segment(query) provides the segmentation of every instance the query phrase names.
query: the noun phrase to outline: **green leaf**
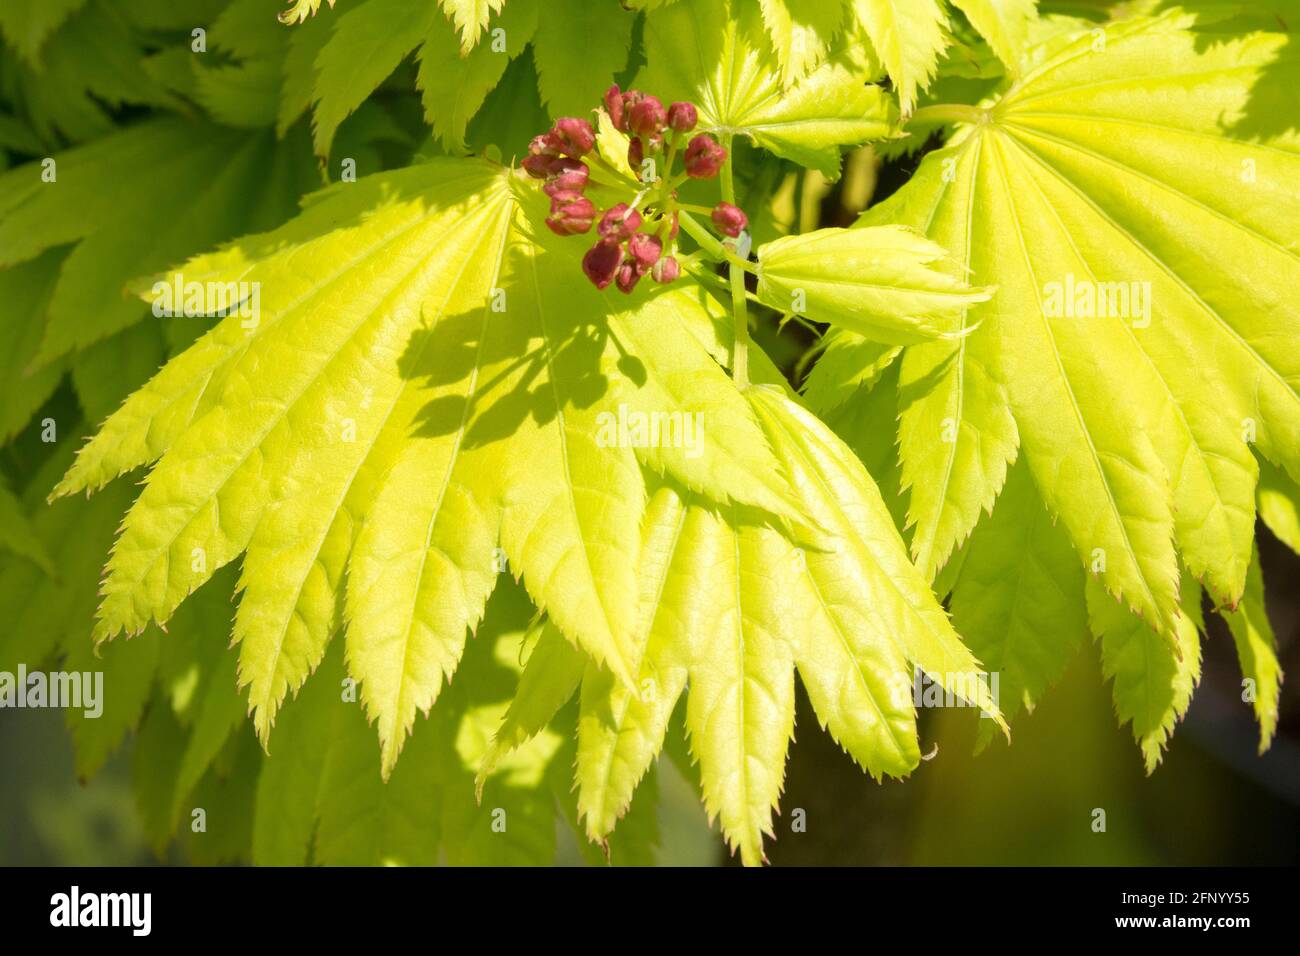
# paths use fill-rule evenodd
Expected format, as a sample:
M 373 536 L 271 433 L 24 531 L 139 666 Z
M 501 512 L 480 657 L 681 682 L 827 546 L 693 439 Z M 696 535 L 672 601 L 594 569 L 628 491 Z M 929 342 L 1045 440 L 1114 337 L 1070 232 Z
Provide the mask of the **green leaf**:
M 636 654 L 640 663 L 634 688 L 618 681 L 608 672 L 588 664 L 582 678 L 576 756 L 577 813 L 590 840 L 604 844 L 632 803 L 636 789 L 662 747 L 668 721 L 686 684 L 688 658 L 679 634 L 700 616 L 695 606 L 707 603 L 692 563 L 674 558 L 678 551 L 689 554 L 707 519 L 697 508 L 689 512 L 682 496 L 668 486 L 656 489 L 647 508 L 638 563 L 639 611 Z
M 628 804 L 634 787 L 660 746 L 674 702 L 689 677 L 686 721 L 709 815 L 720 819 L 724 835 L 748 865 L 760 862 L 781 786 L 786 749 L 793 726 L 793 674 L 797 665 L 818 715 L 842 746 L 873 774 L 905 775 L 919 760 L 911 698 L 912 664 L 1001 720 L 986 687 L 976 677 L 977 667 L 907 555 L 888 511 L 858 459 L 822 424 L 772 387 L 754 387 L 745 392 L 809 522 L 818 529 L 801 548 L 742 508 L 718 510 L 669 486 L 658 490 L 647 513 L 641 560 L 642 634 L 646 635 L 640 687 L 624 688 L 583 678 L 578 763 L 579 804 L 592 839 L 603 839 Z
M 1236 609 L 1219 609 L 1231 631 L 1244 678 L 1242 698 L 1251 704 L 1260 728 L 1259 753 L 1269 748 L 1276 733 L 1282 674 L 1277 654 L 1277 642 L 1266 611 L 1264 581 L 1257 554 L 1253 554 L 1241 603 Z
M 490 92 L 499 85 L 509 63 L 521 54 L 536 32 L 540 6 L 533 0 L 511 0 L 496 22 L 496 27 L 504 31 L 504 50 L 497 50 L 495 42 L 479 44 L 467 52 L 461 46 L 446 22 L 434 22 L 420 51 L 417 85 L 421 91 L 426 118 L 448 150 L 464 152 L 466 131 L 470 121 L 479 111 Z
M 1026 65 L 1026 51 L 1030 43 L 1030 31 L 1037 14 L 1037 0 L 952 0 L 953 4 L 964 13 L 976 30 L 983 35 L 1006 68 L 1011 79 L 1018 79 Z
M 164 701 L 155 698 L 147 709 L 135 738 L 132 755 L 132 787 L 144 834 L 155 854 L 161 857 L 174 833 L 173 803 L 176 775 L 186 744 L 185 732 L 172 709 L 166 706 Z
M 763 19 L 781 65 L 783 81 L 787 86 L 803 78 L 824 60 L 833 39 L 844 21 L 846 8 L 842 0 L 760 0 Z
M 13 63 L 6 82 L 7 97 L 16 112 L 26 117 L 41 140 L 48 143 L 81 142 L 108 134 L 114 128 L 113 111 L 127 105 L 174 108 L 181 105 L 169 91 L 155 81 L 145 68 L 146 40 L 130 27 L 125 9 L 100 1 L 80 7 L 56 30 L 48 35 L 41 50 L 39 68 L 24 62 Z M 60 0 L 49 6 L 62 6 Z
M 324 0 L 286 0 L 292 4 L 290 9 L 282 12 L 278 15 L 281 22 L 287 24 L 297 23 L 301 24 L 310 17 L 314 18 Z M 334 6 L 335 0 L 328 0 L 331 10 Z
M 253 806 L 256 780 L 260 771 L 261 752 L 251 731 L 245 730 L 230 740 L 222 752 L 221 758 L 209 769 L 194 792 L 188 816 L 191 821 L 195 810 L 203 809 L 205 829 L 195 830 L 192 826 L 183 832 L 188 853 L 195 865 L 206 866 L 244 862 L 251 856 Z
M 40 503 L 56 477 L 69 464 L 80 433 L 66 424 L 56 453 L 40 468 L 20 495 L 20 502 L 57 573 L 51 577 L 29 560 L 12 554 L 0 554 L 0 615 L 11 624 L 0 635 L 0 670 L 14 673 L 20 663 L 33 670 L 48 662 L 56 650 L 78 644 L 91 647 L 90 634 L 95 611 L 99 575 L 123 510 L 131 503 L 132 488 L 114 488 L 92 500 L 72 499 L 45 508 Z M 102 670 L 95 660 L 89 670 Z
M 432 0 L 370 0 L 338 17 L 334 30 L 315 60 L 316 80 L 314 91 L 314 145 L 317 155 L 328 156 L 337 128 L 398 66 L 420 43 L 439 17 Z
M 954 626 L 990 672 L 999 675 L 1000 706 L 1008 720 L 1035 707 L 1046 689 L 1059 678 L 1088 630 L 1084 572 L 1064 531 L 1052 521 L 1037 493 L 1027 467 L 1022 463 L 1012 468 L 991 517 L 976 529 L 964 551 L 965 557 L 950 601 Z
M 825 229 L 775 240 L 759 248 L 758 299 L 780 312 L 797 313 L 887 344 L 906 345 L 935 338 L 954 337 L 966 309 L 993 296 L 991 290 L 973 289 L 932 265 L 946 258 L 944 250 L 923 236 L 904 227 L 882 226 L 862 229 Z
M 863 83 L 864 70 L 852 43 L 834 54 L 819 69 L 787 90 L 783 87 L 778 63 L 765 33 L 758 4 L 711 0 L 682 0 L 647 14 L 645 24 L 646 67 L 638 76 L 636 86 L 665 100 L 688 100 L 698 105 L 702 128 L 714 130 L 725 137 L 746 136 L 765 149 L 834 178 L 838 176 L 841 146 L 858 144 L 890 134 L 892 125 L 891 102 L 879 87 Z
M 903 351 L 902 347 L 876 342 L 853 333 L 831 330 L 823 337 L 816 361 L 803 384 L 802 392 L 810 407 L 825 418 L 829 412 L 842 406 L 859 392 L 861 387 L 872 385 L 894 364 Z
M 763 861 L 763 837 L 772 835 L 771 817 L 782 787 L 786 754 L 794 722 L 794 669 L 789 643 L 772 624 L 798 619 L 781 615 L 782 591 L 770 586 L 771 568 L 765 566 L 762 555 L 763 531 L 752 526 L 736 528 L 719 516 L 701 509 L 688 541 L 691 562 L 698 568 L 697 594 L 711 596 L 698 609 L 700 627 L 691 651 L 686 719 L 693 755 L 699 761 L 706 812 L 719 821 L 724 834 L 747 866 Z
M 9 488 L 0 482 L 0 549 L 28 559 L 48 575 L 53 576 L 55 572 L 49 554 L 23 509 L 22 505 Z
M 1300 554 L 1300 487 L 1282 470 L 1266 460 L 1259 460 L 1260 477 L 1257 492 L 1259 516 L 1273 534 L 1294 551 Z
M 280 101 L 277 114 L 276 129 L 277 135 L 283 137 L 286 132 L 311 106 L 316 79 L 314 64 L 332 34 L 336 22 L 330 18 L 313 18 L 291 31 L 281 67 Z
M 410 740 L 402 759 L 386 782 L 380 775 L 380 756 L 362 711 L 356 704 L 335 700 L 333 705 L 341 711 L 332 724 L 332 734 L 320 783 L 319 823 L 315 834 L 314 859 L 325 866 L 432 865 L 438 863 L 438 850 L 441 840 L 440 785 L 443 775 L 437 755 L 437 726 L 424 721 Z
M 983 683 L 970 680 L 979 672 L 978 662 L 961 642 L 920 573 L 907 559 L 903 543 L 874 482 L 851 451 L 818 419 L 771 388 L 758 388 L 749 393 L 779 460 L 791 479 L 806 515 L 829 534 L 827 540 L 810 542 L 802 557 L 791 556 L 791 562 L 806 564 L 819 616 L 811 619 L 848 634 L 859 665 L 871 654 L 881 654 L 881 660 L 895 660 L 881 646 L 892 643 L 907 661 L 925 671 L 935 682 L 985 711 L 1005 728 L 997 707 Z M 870 770 L 871 751 L 855 751 L 852 741 L 841 738 L 841 743 Z M 825 641 L 814 635 L 794 641 L 797 655 Z M 818 713 L 839 737 L 830 714 Z M 876 675 L 886 673 L 883 664 L 873 664 Z M 867 638 L 859 629 L 874 625 Z
M 1200 619 L 1201 588 L 1184 575 L 1182 614 L 1176 619 L 1175 646 L 1143 620 L 1127 610 L 1093 578 L 1088 579 L 1086 589 L 1088 614 L 1091 630 L 1101 638 L 1102 667 L 1107 678 L 1113 680 L 1113 697 L 1119 723 L 1132 723 L 1133 734 L 1142 751 L 1148 775 L 1156 768 L 1177 721 L 1184 715 L 1201 672 Z
M 461 51 L 464 56 L 474 49 L 480 36 L 487 28 L 490 16 L 500 12 L 506 0 L 439 0 L 443 9 L 461 35 Z
M 1084 562 L 1100 571 L 1105 586 L 1173 639 L 1177 610 L 1177 545 L 1187 566 L 1220 599 L 1232 601 L 1243 589 L 1252 532 L 1255 465 L 1246 441 L 1254 433 L 1262 452 L 1294 468 L 1300 455 L 1293 423 L 1300 400 L 1294 351 L 1283 347 L 1296 320 L 1287 290 L 1300 276 L 1300 259 L 1289 247 L 1289 223 L 1300 200 L 1288 186 L 1300 161 L 1289 139 L 1257 144 L 1232 140 L 1228 128 L 1248 107 L 1261 71 L 1295 70 L 1295 61 L 1278 37 L 1259 34 L 1206 47 L 1184 28 L 1187 18 L 1174 15 L 1108 27 L 1104 53 L 1083 36 L 1041 64 L 987 113 L 985 121 L 961 128 L 948 147 L 927 157 L 912 182 L 867 218 L 919 227 L 969 265 L 973 282 L 999 287 L 993 300 L 972 310 L 963 352 L 904 363 L 904 377 L 944 394 L 944 404 L 918 415 L 919 437 L 902 445 L 912 487 L 938 486 L 945 493 L 926 510 L 937 528 L 946 508 L 951 515 L 933 550 L 941 555 L 972 526 L 997 490 L 1016 432 L 1045 503 L 1061 519 Z M 934 423 L 954 417 L 956 451 L 931 455 Z M 1063 304 L 1088 303 L 1080 289 L 1107 292 L 1105 314 L 1089 319 Z M 1204 109 L 1209 89 L 1218 106 Z
M 84 680 L 95 674 L 97 684 L 102 679 L 101 712 L 93 715 L 85 709 L 70 709 L 64 714 L 75 748 L 74 771 L 83 782 L 97 773 L 131 730 L 135 729 L 151 696 L 159 658 L 161 633 L 153 629 L 128 641 L 119 642 L 99 655 L 85 630 L 77 629 L 68 632 L 65 646 L 66 654 L 60 666 L 64 671 L 81 673 Z
M 40 168 L 31 163 L 0 176 L 0 190 L 9 190 L 0 207 L 5 239 L 0 241 L 0 266 L 21 262 L 52 246 L 77 241 L 77 245 L 65 259 L 48 308 L 48 320 L 35 364 L 41 365 L 106 338 L 146 317 L 149 310 L 127 294 L 127 285 L 139 276 L 158 272 L 210 246 L 245 231 L 269 228 L 290 215 L 314 172 L 302 162 L 309 156 L 303 133 L 278 142 L 269 131 L 247 134 L 179 119 L 156 119 L 55 157 L 56 181 L 43 182 Z
M 935 74 L 939 56 L 948 42 L 944 32 L 948 22 L 938 0 L 851 0 L 855 14 L 885 65 L 898 91 L 901 110 L 904 115 L 910 114 L 916 103 L 918 92 L 926 88 Z
M 0 270 L 0 376 L 0 442 L 6 443 L 25 427 L 33 415 L 55 391 L 65 369 L 61 362 L 38 367 L 33 365 L 45 331 L 47 309 L 56 284 L 64 256 L 62 250 L 51 250 L 28 262 Z
M 897 527 L 907 540 L 906 498 L 901 485 L 902 478 L 897 441 L 898 405 L 898 363 L 885 368 L 876 384 L 861 387 L 844 402 L 823 415 L 823 420 L 853 451 L 876 483 Z
M 919 566 L 932 579 L 984 513 L 990 510 L 1005 478 L 1007 463 L 1015 457 L 1019 438 L 1003 385 L 995 375 L 989 352 L 995 345 L 976 328 L 971 334 L 909 348 L 902 360 L 899 379 L 900 437 L 903 487 L 910 489 L 908 520 L 913 529 L 912 552 Z M 975 243 L 959 214 L 946 213 L 965 209 L 973 187 L 960 166 L 943 196 L 947 203 L 941 216 L 933 198 L 920 189 L 864 218 L 864 224 L 895 220 L 927 232 L 931 238 L 951 251 L 950 274 L 965 281 L 989 273 L 999 248 Z M 960 326 L 971 330 L 979 321 L 980 309 L 963 314 Z M 941 177 L 949 166 L 937 171 Z
M 323 799 L 323 769 L 329 752 L 337 738 L 336 727 L 348 705 L 343 702 L 345 672 L 341 647 L 336 646 L 325 656 L 314 679 L 306 684 L 296 698 L 286 702 L 269 739 L 256 790 L 252 852 L 253 863 L 260 866 L 303 866 L 309 863 L 317 810 Z M 361 744 L 373 750 L 372 740 Z
M 179 821 L 183 802 L 203 777 L 227 742 L 243 725 L 248 706 L 236 686 L 238 654 L 227 644 L 231 616 L 230 588 L 208 583 L 177 617 L 168 631 L 168 640 L 176 639 L 178 628 L 189 628 L 195 630 L 200 680 L 196 695 L 192 729 L 176 775 L 172 815 Z M 223 575 L 227 583 L 232 583 L 229 576 Z
M 528 691 L 521 686 L 520 665 L 535 613 L 523 589 L 506 584 L 495 593 L 483 626 L 467 650 L 463 671 L 449 692 L 452 707 L 440 706 L 431 719 L 445 727 L 437 761 L 447 778 L 443 791 L 442 828 L 446 860 L 449 865 L 550 865 L 556 854 L 556 827 L 553 779 L 557 773 L 570 767 L 562 741 L 573 736 L 570 720 L 558 720 L 500 758 L 493 773 L 483 781 L 481 792 L 475 786 L 475 771 L 481 768 L 507 715 L 512 698 Z
M 349 666 L 384 745 L 384 771 L 391 768 L 417 710 L 428 710 L 478 619 L 499 569 L 498 543 L 540 607 L 594 659 L 629 681 L 636 590 L 634 568 L 646 495 L 641 462 L 713 495 L 789 516 L 789 496 L 746 402 L 681 322 L 708 309 L 706 296 L 680 286 L 629 299 L 587 284 L 573 250 L 542 226 L 546 197 L 488 162 L 447 160 L 334 188 L 285 227 L 189 262 L 184 273 L 201 283 L 255 282 L 262 292 L 255 322 L 231 314 L 132 396 L 83 450 L 57 493 L 93 487 L 160 456 L 108 562 L 100 638 L 163 620 L 212 572 L 246 551 L 235 632 L 240 648 L 240 673 L 264 739 L 282 699 L 312 672 L 345 611 Z M 706 420 L 701 441 L 648 448 L 617 434 L 618 416 L 628 411 Z M 315 344 L 307 353 L 295 344 L 304 334 Z M 250 367 L 277 371 L 248 378 Z
M 577 690 L 587 663 L 585 656 L 577 649 L 549 622 L 542 621 L 535 625 L 525 637 L 525 642 L 534 644 L 520 677 L 518 689 L 480 765 L 475 778 L 476 788 L 481 795 L 484 782 L 496 769 L 502 759 L 541 733 Z
M 0 7 L 0 31 L 11 46 L 34 66 L 40 66 L 40 51 L 47 37 L 52 33 L 70 16 L 85 4 L 88 0 L 12 0 Z
M 129 391 L 149 379 L 162 364 L 164 357 L 163 332 L 158 326 L 147 321 L 132 326 L 77 353 L 72 364 L 72 378 L 79 402 L 88 420 L 101 422 L 119 406 Z
M 542 98 L 553 117 L 568 116 L 586 117 L 598 106 L 605 91 L 628 62 L 634 17 L 615 0 L 545 0 L 545 8 L 533 42 Z

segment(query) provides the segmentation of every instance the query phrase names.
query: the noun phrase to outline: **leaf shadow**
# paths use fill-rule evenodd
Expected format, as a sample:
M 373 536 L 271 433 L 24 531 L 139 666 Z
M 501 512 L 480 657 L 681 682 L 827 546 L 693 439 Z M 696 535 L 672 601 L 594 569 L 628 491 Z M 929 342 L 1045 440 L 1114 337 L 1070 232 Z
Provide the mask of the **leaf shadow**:
M 1240 140 L 1263 142 L 1300 131 L 1300 111 L 1297 107 L 1297 88 L 1300 84 L 1300 45 L 1295 36 L 1300 27 L 1300 0 L 1260 0 L 1247 9 L 1244 5 L 1226 13 L 1222 5 L 1194 0 L 1162 0 L 1159 11 L 1179 7 L 1197 17 L 1190 30 L 1196 35 L 1196 51 L 1203 53 L 1252 33 L 1263 31 L 1283 37 L 1271 60 L 1259 69 L 1248 96 L 1238 115 L 1224 118 L 1220 126 L 1224 134 Z

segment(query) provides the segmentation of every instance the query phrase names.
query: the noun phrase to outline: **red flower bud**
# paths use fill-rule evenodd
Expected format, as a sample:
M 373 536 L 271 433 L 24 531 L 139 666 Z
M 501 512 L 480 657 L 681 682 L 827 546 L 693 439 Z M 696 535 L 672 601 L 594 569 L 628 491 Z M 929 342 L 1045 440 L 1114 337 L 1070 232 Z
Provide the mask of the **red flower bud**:
M 624 106 L 624 97 L 618 85 L 614 83 L 604 95 L 603 102 L 606 110 L 615 128 L 623 132 L 627 131 L 626 118 Z
M 698 121 L 698 114 L 694 105 L 688 102 L 675 102 L 667 109 L 667 125 L 676 132 L 688 132 L 694 129 Z
M 557 235 L 566 236 L 581 234 L 590 231 L 596 216 L 596 209 L 590 200 L 576 193 L 568 193 L 552 199 L 552 214 L 545 222 Z
M 554 137 L 560 151 L 578 160 L 591 151 L 595 144 L 595 134 L 589 122 L 584 119 L 566 117 L 558 120 L 550 135 Z
M 584 163 L 570 158 L 563 158 L 552 161 L 552 178 L 543 188 L 544 192 L 553 197 L 560 192 L 580 192 L 587 187 L 589 179 L 589 169 Z
M 727 158 L 727 149 L 706 134 L 699 134 L 690 141 L 684 154 L 684 167 L 690 177 L 700 179 L 711 178 L 717 175 Z
M 529 154 L 538 156 L 557 157 L 562 153 L 562 145 L 553 130 L 543 134 L 539 134 L 532 139 L 529 146 Z
M 667 120 L 666 112 L 660 100 L 653 96 L 646 96 L 631 107 L 627 115 L 629 131 L 636 134 L 647 136 L 660 132 Z
M 526 156 L 521 164 L 523 168 L 530 177 L 537 179 L 547 179 L 550 174 L 550 170 L 553 157 L 537 154 Z
M 723 234 L 733 238 L 738 237 L 748 224 L 747 215 L 738 207 L 730 203 L 720 202 L 712 212 L 712 221 Z
M 626 260 L 618 268 L 615 281 L 618 289 L 625 294 L 630 294 L 641 278 L 641 274 L 632 262 Z
M 637 137 L 632 137 L 629 142 L 627 158 L 629 167 L 635 172 L 639 173 L 640 167 L 644 159 L 644 148 L 641 140 Z
M 613 281 L 623 259 L 623 255 L 620 245 L 616 242 L 602 240 L 590 249 L 583 259 L 582 266 L 584 273 L 597 288 L 602 290 L 609 286 Z
M 622 94 L 622 104 L 624 113 L 625 123 L 630 117 L 630 112 L 639 102 L 645 98 L 645 94 L 637 90 L 629 90 Z M 628 131 L 625 127 L 624 132 Z
M 566 206 L 576 201 L 584 198 L 580 191 L 572 190 L 560 190 L 547 193 L 551 198 L 551 214 L 559 213 Z M 550 185 L 548 183 L 548 187 L 544 187 L 545 192 Z
M 561 159 L 561 150 L 559 140 L 552 131 L 534 137 L 529 146 L 528 155 L 521 164 L 530 177 L 540 179 L 544 179 L 552 175 L 556 160 Z
M 640 274 L 645 275 L 659 260 L 662 253 L 662 245 L 659 239 L 644 233 L 636 233 L 628 242 L 628 255 Z
M 638 211 L 625 203 L 620 203 L 606 211 L 600 221 L 598 232 L 603 239 L 619 242 L 631 238 L 639 229 L 642 223 L 642 218 Z
M 653 267 L 651 274 L 655 281 L 662 284 L 668 284 L 676 280 L 680 275 L 681 270 L 677 258 L 670 256 L 661 258 Z

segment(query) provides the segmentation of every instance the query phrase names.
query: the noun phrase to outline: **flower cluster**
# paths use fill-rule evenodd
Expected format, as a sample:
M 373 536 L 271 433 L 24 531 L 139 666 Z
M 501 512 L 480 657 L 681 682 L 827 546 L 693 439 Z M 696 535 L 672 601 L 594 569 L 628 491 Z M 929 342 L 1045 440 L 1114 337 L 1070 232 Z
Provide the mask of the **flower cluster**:
M 562 118 L 547 132 L 534 138 L 522 166 L 528 175 L 544 182 L 543 189 L 552 202 L 547 227 L 560 236 L 584 235 L 596 228 L 597 240 L 583 259 L 583 271 L 599 290 L 612 285 L 629 294 L 647 274 L 658 283 L 668 284 L 680 277 L 681 265 L 675 254 L 682 212 L 676 188 L 688 179 L 706 180 L 718 176 L 727 159 L 727 149 L 704 132 L 684 141 L 696 128 L 699 115 L 694 105 L 681 101 L 665 107 L 659 99 L 636 90 L 622 91 L 615 84 L 605 95 L 602 103 L 614 127 L 629 137 L 627 163 L 646 186 L 636 195 L 601 212 L 586 193 L 591 173 L 588 163 L 605 163 L 595 150 L 596 134 L 590 122 L 579 118 Z M 713 208 L 710 221 L 724 236 L 739 237 L 749 223 L 744 211 L 725 201 Z M 660 173 L 654 177 L 642 169 L 649 157 Z M 679 154 L 682 159 L 683 173 L 674 179 L 673 164 Z

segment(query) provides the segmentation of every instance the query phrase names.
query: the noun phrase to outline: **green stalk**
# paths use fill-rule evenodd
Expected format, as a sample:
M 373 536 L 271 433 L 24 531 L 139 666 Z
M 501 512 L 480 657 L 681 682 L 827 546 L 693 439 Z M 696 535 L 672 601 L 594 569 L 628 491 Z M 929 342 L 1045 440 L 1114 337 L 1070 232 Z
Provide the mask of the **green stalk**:
M 905 125 L 910 125 L 918 123 L 947 124 L 955 123 L 976 124 L 987 122 L 990 115 L 988 110 L 968 104 L 941 104 L 925 107 L 915 111 Z
M 749 334 L 744 270 L 737 267 L 737 256 L 727 255 L 729 277 L 732 297 L 734 334 L 732 369 L 733 380 L 738 388 L 743 389 L 749 385 L 748 360 Z M 732 166 L 734 153 L 731 136 L 726 136 L 722 142 L 727 150 L 727 157 L 720 174 L 721 193 L 724 202 L 735 204 L 735 191 Z

